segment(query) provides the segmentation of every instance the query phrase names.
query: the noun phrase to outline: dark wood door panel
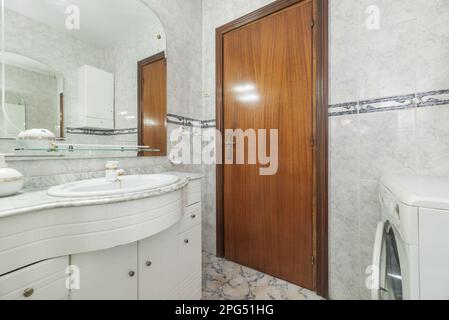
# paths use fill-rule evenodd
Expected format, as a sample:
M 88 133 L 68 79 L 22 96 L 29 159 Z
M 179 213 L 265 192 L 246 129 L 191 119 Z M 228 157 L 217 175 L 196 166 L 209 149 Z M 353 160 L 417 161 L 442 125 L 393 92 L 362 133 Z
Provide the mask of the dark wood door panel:
M 161 151 L 146 152 L 141 154 L 144 156 L 163 156 L 167 155 L 167 126 L 166 122 L 167 110 L 167 78 L 166 59 L 162 57 L 166 54 L 162 53 L 154 57 L 151 57 L 139 63 L 139 144 L 150 147 L 152 149 L 158 149 Z
M 223 35 L 223 129 L 279 129 L 279 166 L 277 174 L 270 176 L 260 176 L 260 165 L 225 165 L 224 170 L 224 220 L 225 256 L 229 259 L 313 290 L 313 208 L 314 186 L 314 149 L 311 143 L 313 136 L 313 61 L 312 24 L 313 10 L 311 2 L 302 2 Z

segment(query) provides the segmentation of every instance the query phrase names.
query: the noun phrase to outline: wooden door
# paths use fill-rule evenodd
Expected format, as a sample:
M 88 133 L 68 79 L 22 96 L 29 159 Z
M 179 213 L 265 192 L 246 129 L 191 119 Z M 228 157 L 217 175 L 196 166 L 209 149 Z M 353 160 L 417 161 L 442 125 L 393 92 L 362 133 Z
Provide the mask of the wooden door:
M 279 163 L 278 172 L 271 176 L 260 176 L 260 165 L 225 165 L 223 177 L 224 223 L 224 246 L 225 258 L 310 289 L 314 289 L 313 244 L 314 172 L 314 162 L 313 57 L 313 10 L 311 1 L 303 1 L 244 26 L 223 35 L 223 129 L 278 129 Z
M 167 74 L 165 53 L 162 53 L 139 62 L 139 139 L 139 145 L 148 146 L 155 151 L 142 153 L 143 156 L 167 156 L 167 124 L 166 120 L 167 112 Z

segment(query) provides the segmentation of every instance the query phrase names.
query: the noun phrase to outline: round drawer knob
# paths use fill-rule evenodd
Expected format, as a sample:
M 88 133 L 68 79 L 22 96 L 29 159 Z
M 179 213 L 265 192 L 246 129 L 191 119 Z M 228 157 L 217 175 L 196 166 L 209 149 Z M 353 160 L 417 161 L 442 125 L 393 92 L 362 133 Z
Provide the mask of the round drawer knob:
M 151 261 L 146 261 L 146 266 L 149 267 L 153 264 L 152 263 Z
M 129 274 L 130 277 L 134 277 L 135 276 L 135 272 L 134 271 L 130 271 Z
M 189 242 L 188 238 L 187 240 L 186 238 L 184 241 L 185 244 L 188 244 Z
M 191 217 L 193 219 L 197 218 L 196 217 L 196 214 L 192 214 Z
M 27 298 L 31 297 L 34 293 L 34 289 L 30 288 L 26 289 L 25 288 L 23 295 L 23 296 Z

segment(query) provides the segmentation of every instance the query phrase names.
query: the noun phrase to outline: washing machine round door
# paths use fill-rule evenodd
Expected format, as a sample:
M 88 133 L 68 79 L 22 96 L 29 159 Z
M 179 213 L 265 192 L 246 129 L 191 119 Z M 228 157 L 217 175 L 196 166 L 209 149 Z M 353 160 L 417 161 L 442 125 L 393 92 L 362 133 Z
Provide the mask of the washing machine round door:
M 398 241 L 400 235 L 389 222 L 383 223 L 383 222 L 378 225 L 375 244 L 373 261 L 372 288 L 372 300 L 404 300 L 403 289 L 403 273 L 401 267 L 401 256 L 399 252 Z

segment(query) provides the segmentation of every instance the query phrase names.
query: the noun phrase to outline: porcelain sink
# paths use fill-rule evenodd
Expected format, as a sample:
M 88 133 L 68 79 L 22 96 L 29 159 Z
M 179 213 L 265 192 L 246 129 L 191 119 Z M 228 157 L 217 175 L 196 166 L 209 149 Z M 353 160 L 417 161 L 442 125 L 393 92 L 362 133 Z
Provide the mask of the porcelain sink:
M 169 186 L 178 182 L 180 178 L 172 175 L 156 174 L 146 175 L 124 176 L 120 177 L 116 182 L 108 182 L 105 178 L 81 181 L 53 187 L 48 190 L 49 196 L 74 198 L 81 197 L 93 197 L 112 196 L 131 193 L 149 191 L 160 188 Z

